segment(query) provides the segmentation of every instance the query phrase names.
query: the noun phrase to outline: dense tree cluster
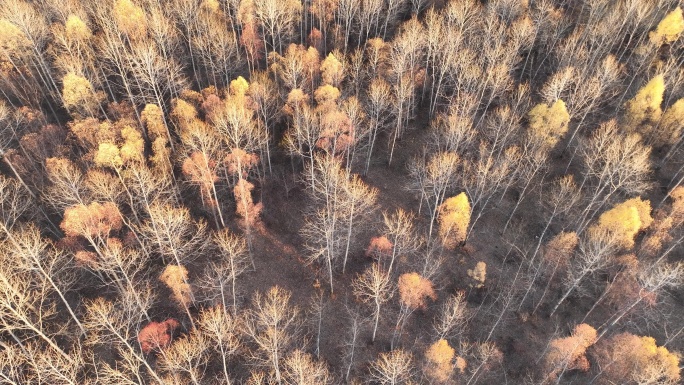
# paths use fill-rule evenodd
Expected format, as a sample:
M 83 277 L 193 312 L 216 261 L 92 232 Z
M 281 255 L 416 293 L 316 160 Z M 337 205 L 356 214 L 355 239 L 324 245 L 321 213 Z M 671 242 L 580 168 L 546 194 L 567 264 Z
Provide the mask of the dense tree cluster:
M 4 0 L 0 8 L 0 384 L 218 384 L 283 385 L 372 384 L 680 384 L 684 333 L 684 19 L 679 0 L 105 0 Z

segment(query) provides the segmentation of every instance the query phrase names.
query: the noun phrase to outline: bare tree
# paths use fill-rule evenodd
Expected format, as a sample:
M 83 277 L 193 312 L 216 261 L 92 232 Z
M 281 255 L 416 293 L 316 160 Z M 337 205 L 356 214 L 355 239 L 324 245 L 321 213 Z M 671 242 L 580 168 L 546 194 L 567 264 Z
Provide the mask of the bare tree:
M 210 342 L 214 344 L 212 349 L 218 353 L 220 357 L 225 384 L 229 385 L 233 383 L 233 379 L 228 370 L 228 363 L 232 356 L 236 354 L 241 346 L 241 343 L 239 339 L 238 320 L 227 312 L 223 306 L 218 305 L 211 308 L 203 310 L 200 315 L 198 322 L 198 326 L 201 331 Z
M 291 349 L 297 345 L 297 339 L 300 327 L 299 314 L 298 308 L 290 305 L 291 292 L 274 285 L 266 294 L 256 293 L 253 298 L 252 308 L 247 311 L 244 325 L 246 333 L 254 345 L 255 349 L 252 353 L 253 359 L 264 367 L 269 368 L 276 382 L 282 385 L 283 377 L 282 360 Z
M 134 314 L 131 308 L 126 308 L 124 303 L 120 302 L 115 304 L 102 298 L 98 298 L 87 305 L 86 329 L 92 331 L 92 335 L 89 334 L 88 344 L 95 344 L 110 343 L 123 358 L 114 366 L 108 363 L 102 362 L 106 378 L 110 377 L 131 382 L 142 381 L 145 373 L 155 380 L 161 382 L 161 377 L 147 361 L 141 352 L 135 346 L 137 324 L 140 319 L 140 314 Z M 145 368 L 144 372 L 140 370 L 141 366 Z
M 464 292 L 459 292 L 454 295 L 450 296 L 442 305 L 433 325 L 435 331 L 438 339 L 452 339 L 456 337 L 460 337 L 464 332 L 465 326 L 471 316 L 466 304 Z
M 586 277 L 596 273 L 610 264 L 611 260 L 617 250 L 616 245 L 610 233 L 600 229 L 588 233 L 585 237 L 580 240 L 576 257 L 567 272 L 566 289 L 561 297 L 551 311 L 551 316 L 557 311 L 560 306 L 574 290 L 580 287 Z
M 423 151 L 423 159 L 417 159 L 409 165 L 409 171 L 413 178 L 413 184 L 415 189 L 420 192 L 421 198 L 421 206 L 424 200 L 430 215 L 430 222 L 428 234 L 430 240 L 440 206 L 453 186 L 455 179 L 456 170 L 459 164 L 459 156 L 452 152 L 440 152 L 427 159 L 427 151 Z
M 412 355 L 406 351 L 397 349 L 399 350 L 393 350 L 387 353 L 380 353 L 379 357 L 370 365 L 370 380 L 383 385 L 396 385 L 407 384 L 410 380 L 414 371 L 412 360 Z
M 186 336 L 175 340 L 170 347 L 161 351 L 158 363 L 163 370 L 169 372 L 176 381 L 180 380 L 183 383 L 190 383 L 194 385 L 200 385 L 203 381 L 204 373 L 208 361 L 209 341 L 201 332 L 195 330 Z
M 394 288 L 389 274 L 383 271 L 378 263 L 374 263 L 371 267 L 367 269 L 353 281 L 352 286 L 353 286 L 354 294 L 364 302 L 368 303 L 370 302 L 374 305 L 373 312 L 374 324 L 372 336 L 372 341 L 375 341 L 377 331 L 381 312 L 381 306 L 393 296 L 394 292 Z
M 206 223 L 202 221 L 197 222 L 192 219 L 187 208 L 183 207 L 179 208 L 169 205 L 155 203 L 150 207 L 149 218 L 139 229 L 143 239 L 156 250 L 165 262 L 169 256 L 179 266 L 198 257 L 208 245 L 206 234 Z
M 324 362 L 315 362 L 312 356 L 300 350 L 295 350 L 284 359 L 283 368 L 283 379 L 285 384 L 300 385 L 315 385 L 319 384 L 326 385 L 333 383 L 333 379 Z

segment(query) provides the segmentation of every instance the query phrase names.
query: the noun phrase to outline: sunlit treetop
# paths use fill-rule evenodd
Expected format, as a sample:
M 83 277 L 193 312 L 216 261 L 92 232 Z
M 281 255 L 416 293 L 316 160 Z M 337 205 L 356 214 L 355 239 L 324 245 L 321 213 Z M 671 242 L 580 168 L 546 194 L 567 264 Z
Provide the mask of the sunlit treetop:
M 550 106 L 544 103 L 536 105 L 528 114 L 529 120 L 529 129 L 534 138 L 549 147 L 554 147 L 567 131 L 570 117 L 563 99 L 558 99 Z
M 142 122 L 146 127 L 149 135 L 153 138 L 161 137 L 166 135 L 166 129 L 165 124 L 163 120 L 163 113 L 161 109 L 158 105 L 152 104 L 147 104 L 143 110 L 141 114 L 141 118 Z
M 131 126 L 127 125 L 121 131 L 121 135 L 124 141 L 124 142 L 120 149 L 120 153 L 123 163 L 134 162 L 144 162 L 144 141 L 140 132 Z
M 65 24 L 65 32 L 68 39 L 73 41 L 82 42 L 86 41 L 92 37 L 92 33 L 90 29 L 87 25 L 82 19 L 75 15 L 69 15 Z
M 637 130 L 641 124 L 648 122 L 657 122 L 660 118 L 662 113 L 661 106 L 665 89 L 665 85 L 664 76 L 661 74 L 654 77 L 642 88 L 638 91 L 634 98 L 627 102 L 626 106 L 627 110 L 627 116 L 626 129 L 629 131 Z
M 88 103 L 90 99 L 94 98 L 94 91 L 92 85 L 89 80 L 72 72 L 68 72 L 63 79 L 63 98 L 65 107 L 69 108 L 73 108 L 85 103 Z
M 99 144 L 98 149 L 95 155 L 94 160 L 95 164 L 102 167 L 108 167 L 117 168 L 123 166 L 123 160 L 121 157 L 120 150 L 115 144 L 106 142 Z
M 618 204 L 600 216 L 597 224 L 590 229 L 590 236 L 608 233 L 610 240 L 618 246 L 627 249 L 631 249 L 634 245 L 634 239 L 638 232 L 649 227 L 653 221 L 650 213 L 652 209 L 648 200 L 644 201 L 637 197 Z
M 417 273 L 414 272 L 402 274 L 399 279 L 399 287 L 400 299 L 402 303 L 409 308 L 414 309 L 425 309 L 427 306 L 427 299 L 429 298 L 435 301 L 437 297 L 431 281 L 423 277 Z
M 249 88 L 249 83 L 241 76 L 238 77 L 238 78 L 231 81 L 230 86 L 230 94 L 236 96 L 244 96 L 247 92 Z
M 135 40 L 143 38 L 146 34 L 147 28 L 147 22 L 144 10 L 139 6 L 135 4 L 130 0 L 117 0 L 114 5 L 113 13 L 117 26 L 121 32 L 127 35 L 129 39 Z
M 449 380 L 454 368 L 455 349 L 453 349 L 445 339 L 440 339 L 429 347 L 425 354 L 428 364 L 426 371 L 429 376 L 438 383 L 443 383 Z
M 0 47 L 4 51 L 15 52 L 23 49 L 29 46 L 30 43 L 25 34 L 15 25 L 5 19 L 0 19 Z
M 461 242 L 465 240 L 471 215 L 471 206 L 466 194 L 463 192 L 456 196 L 446 199 L 439 208 L 439 233 L 443 244 L 448 248 L 453 248 Z
M 682 9 L 679 7 L 669 13 L 661 20 L 656 29 L 656 30 L 649 33 L 649 37 L 652 43 L 659 45 L 676 41 L 684 30 L 684 19 Z
M 342 81 L 344 77 L 344 68 L 342 63 L 331 53 L 322 61 L 320 68 L 322 72 L 322 78 L 324 83 L 329 84 L 333 86 L 338 87 Z

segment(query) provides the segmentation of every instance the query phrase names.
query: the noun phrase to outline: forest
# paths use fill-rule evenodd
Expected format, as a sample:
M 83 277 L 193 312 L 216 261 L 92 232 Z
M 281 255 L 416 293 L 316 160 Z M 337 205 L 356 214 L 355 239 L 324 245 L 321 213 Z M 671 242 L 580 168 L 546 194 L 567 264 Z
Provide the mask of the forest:
M 684 332 L 684 6 L 680 0 L 2 0 L 0 8 L 0 385 L 41 385 L 400 385 L 577 384 L 674 385 L 682 383 Z

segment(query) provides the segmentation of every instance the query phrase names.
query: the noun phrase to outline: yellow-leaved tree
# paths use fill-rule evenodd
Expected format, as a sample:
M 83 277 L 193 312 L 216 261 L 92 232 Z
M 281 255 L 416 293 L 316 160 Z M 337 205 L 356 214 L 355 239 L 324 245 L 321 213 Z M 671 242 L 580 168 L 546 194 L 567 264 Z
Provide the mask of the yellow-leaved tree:
M 121 137 L 123 138 L 124 142 L 119 150 L 121 158 L 124 163 L 137 162 L 143 163 L 144 159 L 144 147 L 145 143 L 141 134 L 138 130 L 127 124 L 121 131 Z
M 630 199 L 615 206 L 602 214 L 599 218 L 598 223 L 589 228 L 589 236 L 596 236 L 607 235 L 609 240 L 619 247 L 626 249 L 631 249 L 634 245 L 634 238 L 638 232 L 647 228 L 652 224 L 653 220 L 651 216 L 651 206 L 649 201 L 638 197 Z
M 676 41 L 684 30 L 684 19 L 682 9 L 678 7 L 666 15 L 660 22 L 656 28 L 656 30 L 649 33 L 649 37 L 652 43 L 659 46 L 666 43 L 668 44 Z
M 570 118 L 565 102 L 559 99 L 549 106 L 545 103 L 541 103 L 532 108 L 528 114 L 529 124 L 529 129 L 532 136 L 540 143 L 550 148 L 554 147 L 567 131 Z
M 652 131 L 649 138 L 651 142 L 656 146 L 672 145 L 676 144 L 682 134 L 682 130 L 684 127 L 684 98 L 678 100 L 668 108 L 665 111 L 659 124 L 658 128 Z
M 171 175 L 173 167 L 170 160 L 171 149 L 170 135 L 164 117 L 163 112 L 160 107 L 154 104 L 147 104 L 141 113 L 141 120 L 147 130 L 147 134 L 152 143 L 152 155 L 149 159 L 155 167 L 160 171 L 162 175 Z
M 334 87 L 338 87 L 344 78 L 344 66 L 337 58 L 332 52 L 322 61 L 320 68 L 322 75 L 322 79 L 325 84 L 331 85 Z
M 142 7 L 135 4 L 130 0 L 118 0 L 114 3 L 113 14 L 118 29 L 131 40 L 139 40 L 145 37 L 147 29 L 147 22 L 145 13 Z
M 104 98 L 104 95 L 95 91 L 90 81 L 84 77 L 69 71 L 62 79 L 63 86 L 62 91 L 62 98 L 64 106 L 71 113 L 80 116 L 93 116 L 100 103 Z
M 637 131 L 641 133 L 650 133 L 661 118 L 662 113 L 661 106 L 665 89 L 665 83 L 664 76 L 661 74 L 652 78 L 645 86 L 640 89 L 634 97 L 626 103 L 627 114 L 625 124 L 625 129 L 629 132 Z M 645 127 L 640 126 L 645 125 Z
M 76 15 L 72 14 L 68 16 L 68 17 L 65 23 L 65 31 L 66 37 L 71 41 L 80 42 L 85 42 L 92 37 L 92 31 L 82 19 Z
M 471 214 L 471 208 L 470 203 L 466 194 L 463 192 L 455 196 L 447 199 L 439 206 L 439 215 L 438 219 L 439 225 L 439 233 L 443 246 L 449 249 L 454 249 L 456 246 L 465 241 L 470 220 Z

